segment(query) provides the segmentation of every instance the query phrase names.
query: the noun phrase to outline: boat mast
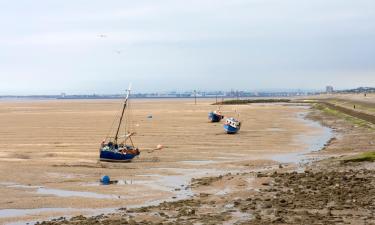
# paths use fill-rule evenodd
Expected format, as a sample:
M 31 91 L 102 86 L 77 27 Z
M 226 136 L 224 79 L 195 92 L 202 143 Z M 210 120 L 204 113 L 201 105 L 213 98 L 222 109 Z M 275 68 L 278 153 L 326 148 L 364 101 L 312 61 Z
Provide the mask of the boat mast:
M 129 88 L 128 88 L 126 97 L 124 103 L 120 119 L 118 127 L 116 132 L 115 139 L 115 144 L 117 144 L 118 136 L 119 132 L 122 122 L 125 110 L 126 109 L 129 96 L 130 95 L 131 85 L 129 85 Z

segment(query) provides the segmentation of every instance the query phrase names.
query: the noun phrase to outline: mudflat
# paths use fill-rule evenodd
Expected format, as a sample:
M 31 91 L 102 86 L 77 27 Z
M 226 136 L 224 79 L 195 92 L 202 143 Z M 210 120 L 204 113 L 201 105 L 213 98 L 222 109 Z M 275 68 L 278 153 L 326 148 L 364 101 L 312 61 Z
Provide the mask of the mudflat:
M 121 207 L 140 206 L 170 200 L 184 199 L 196 195 L 190 184 L 190 179 L 239 172 L 251 171 L 276 164 L 272 160 L 275 155 L 300 152 L 310 148 L 311 139 L 324 135 L 324 129 L 302 118 L 309 110 L 309 106 L 286 104 L 259 104 L 221 107 L 224 115 L 235 116 L 235 109 L 239 114 L 243 124 L 240 132 L 235 135 L 226 135 L 222 127 L 222 123 L 209 123 L 207 117 L 208 112 L 216 109 L 211 100 L 199 100 L 196 106 L 192 100 L 155 100 L 133 100 L 131 105 L 132 117 L 128 118 L 137 134 L 134 138 L 135 144 L 143 151 L 139 157 L 130 163 L 106 163 L 98 162 L 99 144 L 108 133 L 115 116 L 121 109 L 121 100 L 76 100 L 0 101 L 0 223 L 16 221 L 33 221 L 61 216 L 88 215 L 111 212 Z M 99 184 L 99 178 L 104 175 L 109 175 L 111 179 L 119 181 L 117 185 L 104 186 Z M 165 146 L 162 150 L 148 153 L 147 149 L 151 149 L 159 144 Z
M 192 179 L 188 186 L 194 193 L 193 197 L 187 199 L 140 207 L 132 208 L 122 207 L 114 213 L 87 217 L 81 215 L 71 218 L 62 218 L 42 222 L 42 224 L 133 224 L 276 224 L 284 225 L 288 224 L 351 224 L 355 225 L 375 224 L 374 208 L 375 204 L 375 173 L 374 124 L 369 120 L 349 115 L 354 113 L 346 114 L 347 110 L 332 107 L 324 102 L 312 104 L 307 117 L 312 120 L 316 121 L 331 129 L 333 136 L 325 143 L 324 147 L 316 146 L 311 141 L 310 145 L 321 150 L 304 154 L 303 159 L 293 153 L 286 154 L 282 157 L 275 157 L 280 162 L 283 158 L 294 159 L 295 163 L 281 163 L 265 161 L 250 161 L 246 164 L 236 173 L 229 173 L 217 176 L 210 175 L 196 179 Z M 242 165 L 238 161 L 231 164 L 238 168 Z M 357 100 L 353 100 L 356 104 L 361 101 L 359 95 Z M 258 169 L 256 169 L 254 162 L 258 162 Z M 228 169 L 230 164 L 222 165 Z M 253 168 L 248 170 L 245 166 Z M 310 141 L 315 139 L 311 136 Z M 368 113 L 369 109 L 363 113 Z

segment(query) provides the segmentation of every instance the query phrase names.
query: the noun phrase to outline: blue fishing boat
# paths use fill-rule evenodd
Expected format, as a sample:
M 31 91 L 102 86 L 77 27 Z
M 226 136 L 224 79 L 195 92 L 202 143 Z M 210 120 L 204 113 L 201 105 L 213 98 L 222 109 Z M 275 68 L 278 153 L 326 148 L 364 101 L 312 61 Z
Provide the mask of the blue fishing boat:
M 238 120 L 234 118 L 228 118 L 224 124 L 224 129 L 227 133 L 228 134 L 234 134 L 236 133 L 240 130 L 241 126 L 241 122 Z
M 221 115 L 220 111 L 212 111 L 214 112 L 210 112 L 208 115 L 209 120 L 212 122 L 220 122 L 224 117 L 225 116 Z
M 133 147 L 134 146 L 126 145 L 121 145 L 121 144 L 117 146 L 111 142 L 109 142 L 109 143 L 102 147 L 101 146 L 100 153 L 100 161 L 115 162 L 129 162 L 135 157 L 139 155 L 140 153 L 138 149 Z
M 99 152 L 100 152 L 100 161 L 121 162 L 130 162 L 134 158 L 140 154 L 140 152 L 138 148 L 134 146 L 133 139 L 132 141 L 132 136 L 135 135 L 135 132 L 129 132 L 130 128 L 126 125 L 130 122 L 128 121 L 124 121 L 124 115 L 127 111 L 129 103 L 130 89 L 130 85 L 127 93 L 120 116 L 119 121 L 116 128 L 114 136 L 108 136 L 101 144 Z M 124 131 L 125 135 L 120 135 L 120 130 Z

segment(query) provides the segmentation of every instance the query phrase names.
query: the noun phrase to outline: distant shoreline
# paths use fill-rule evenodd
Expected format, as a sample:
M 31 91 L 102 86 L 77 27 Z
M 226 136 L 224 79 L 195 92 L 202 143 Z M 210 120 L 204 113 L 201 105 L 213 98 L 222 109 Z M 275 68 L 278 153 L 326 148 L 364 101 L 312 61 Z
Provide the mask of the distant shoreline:
M 32 96 L 6 97 L 0 96 L 0 101 L 5 100 L 112 100 L 121 99 L 125 98 L 123 96 L 119 97 L 67 97 L 63 98 L 59 97 L 40 97 Z M 196 97 L 132 97 L 132 99 L 149 99 L 147 100 L 154 99 L 193 99 Z M 274 97 L 282 98 L 295 97 L 299 97 L 297 96 L 255 96 L 253 97 L 239 97 L 239 99 L 246 99 L 251 98 L 249 99 L 269 98 L 276 98 Z M 218 102 L 223 100 L 221 99 L 228 100 L 233 99 L 237 99 L 237 97 L 232 97 L 226 96 L 228 97 L 217 97 Z M 200 99 L 216 99 L 216 97 L 208 96 L 198 96 L 195 98 Z
M 256 95 L 248 93 L 238 93 L 238 95 L 235 94 L 217 95 L 212 94 L 206 95 L 197 94 L 197 96 L 190 94 L 163 94 L 159 96 L 155 94 L 146 94 L 140 93 L 136 94 L 132 94 L 132 99 L 199 99 L 217 99 L 217 102 L 225 100 L 237 100 L 241 101 L 247 99 L 269 99 L 273 98 L 276 99 L 294 98 L 312 96 L 326 95 L 343 94 L 364 94 L 366 97 L 366 94 L 370 94 L 375 92 L 375 88 L 370 88 L 366 89 L 362 88 L 359 88 L 348 91 L 337 91 L 332 93 L 320 92 L 260 92 Z M 76 95 L 71 95 L 0 95 L 0 101 L 5 100 L 98 100 L 123 99 L 125 95 L 117 94 L 105 94 L 101 95 L 97 94 L 87 95 L 84 94 L 80 95 Z

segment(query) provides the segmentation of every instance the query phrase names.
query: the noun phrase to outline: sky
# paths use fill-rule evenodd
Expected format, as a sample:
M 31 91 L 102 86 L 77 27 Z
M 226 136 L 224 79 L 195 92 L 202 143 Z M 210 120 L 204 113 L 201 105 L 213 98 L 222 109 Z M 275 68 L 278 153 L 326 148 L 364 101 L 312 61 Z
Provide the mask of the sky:
M 371 0 L 186 0 L 105 0 L 0 0 L 0 95 L 57 94 L 64 92 L 68 94 L 101 94 L 122 93 L 131 82 L 135 92 L 152 92 L 198 90 L 283 90 L 289 89 L 322 90 L 328 85 L 333 85 L 336 90 L 364 86 L 375 86 L 375 1 Z

